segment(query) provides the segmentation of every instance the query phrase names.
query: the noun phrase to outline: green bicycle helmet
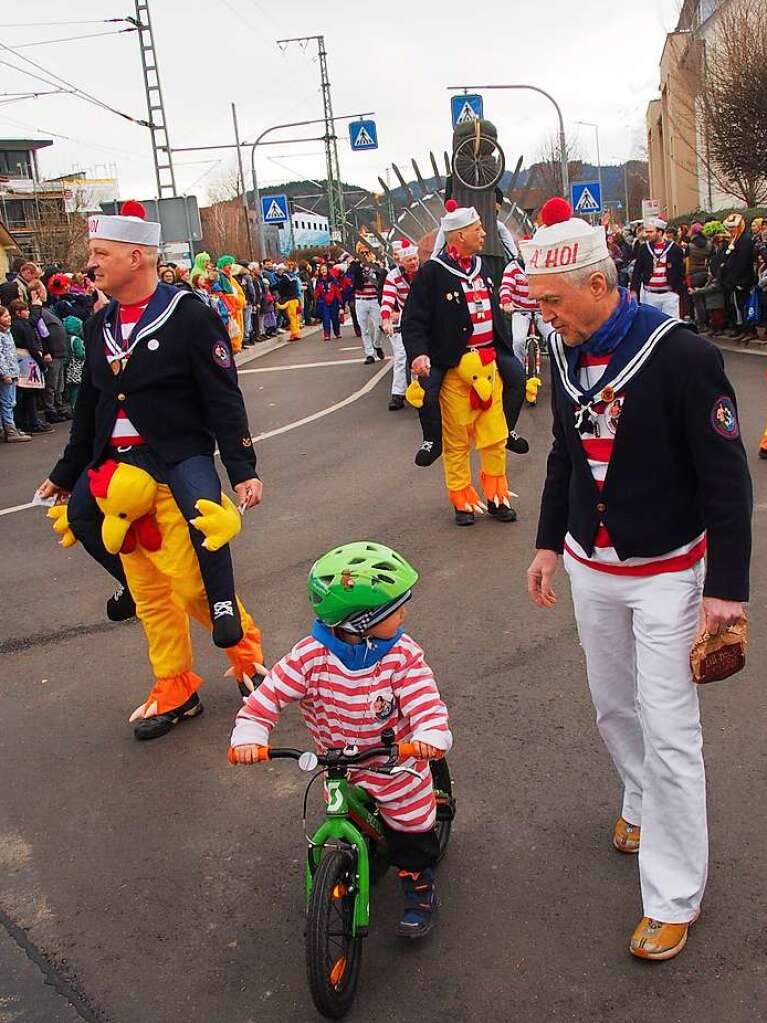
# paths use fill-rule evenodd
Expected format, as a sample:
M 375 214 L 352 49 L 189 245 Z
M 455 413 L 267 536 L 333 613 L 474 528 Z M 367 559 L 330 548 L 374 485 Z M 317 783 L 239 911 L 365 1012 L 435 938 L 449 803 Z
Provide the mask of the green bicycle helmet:
M 362 633 L 387 617 L 410 598 L 412 589 L 419 575 L 404 558 L 391 548 L 371 541 L 361 541 L 347 544 L 334 549 L 317 560 L 310 571 L 308 579 L 308 596 L 315 615 L 327 625 L 342 626 L 350 632 Z

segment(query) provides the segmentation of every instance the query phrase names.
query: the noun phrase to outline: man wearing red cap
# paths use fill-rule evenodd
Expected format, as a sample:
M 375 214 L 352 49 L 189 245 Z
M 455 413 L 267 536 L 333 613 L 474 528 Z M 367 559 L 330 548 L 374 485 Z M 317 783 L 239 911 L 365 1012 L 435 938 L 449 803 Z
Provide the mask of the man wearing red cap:
M 626 289 L 617 287 L 617 271 L 607 249 L 604 230 L 573 217 L 565 200 L 551 199 L 542 210 L 543 224 L 530 241 L 521 243 L 531 294 L 556 332 L 551 336 L 554 441 L 547 466 L 534 559 L 527 573 L 529 595 L 539 607 L 550 608 L 557 602 L 552 583 L 561 556 L 569 576 L 576 618 L 599 729 L 623 783 L 622 809 L 612 833 L 612 845 L 621 853 L 638 854 L 644 914 L 629 941 L 631 954 L 651 961 L 672 958 L 684 948 L 690 926 L 698 917 L 706 883 L 708 851 L 705 780 L 697 690 L 691 674 L 690 653 L 697 634 L 715 634 L 741 621 L 749 583 L 751 487 L 733 389 L 724 372 L 722 356 L 714 346 L 653 306 L 638 304 Z
M 99 470 L 105 462 L 130 465 L 169 489 L 186 521 L 205 587 L 214 643 L 230 650 L 249 639 L 254 650 L 258 645 L 257 630 L 236 599 L 229 544 L 213 546 L 193 524 L 202 501 L 220 505 L 223 497 L 213 458 L 216 444 L 243 512 L 261 501 L 262 486 L 255 469 L 256 460 L 229 339 L 220 319 L 191 293 L 158 282 L 156 265 L 161 225 L 147 221 L 140 203 L 125 203 L 119 216 L 95 216 L 90 219 L 89 269 L 94 270 L 96 286 L 112 297 L 109 303 L 89 319 L 85 329 L 86 359 L 69 442 L 61 458 L 38 490 L 42 499 L 70 495 L 67 507 L 68 526 L 88 551 L 122 586 L 108 606 L 109 617 L 119 621 L 136 612 L 120 557 L 107 552 L 103 541 L 102 516 L 88 469 Z M 185 692 L 185 701 L 146 715 L 134 731 L 138 739 L 154 738 L 202 710 L 195 690 L 201 680 L 184 667 L 157 680 L 169 692 Z M 151 633 L 140 610 L 155 662 L 169 664 L 166 653 L 177 637 Z M 146 710 L 163 704 L 148 699 Z

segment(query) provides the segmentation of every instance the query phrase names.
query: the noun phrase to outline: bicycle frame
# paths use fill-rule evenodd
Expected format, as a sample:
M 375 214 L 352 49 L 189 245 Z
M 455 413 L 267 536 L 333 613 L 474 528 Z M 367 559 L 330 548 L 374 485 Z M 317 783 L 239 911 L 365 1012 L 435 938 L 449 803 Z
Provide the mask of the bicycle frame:
M 315 875 L 321 860 L 324 845 L 334 841 L 346 842 L 355 848 L 357 856 L 357 878 L 358 892 L 355 901 L 352 929 L 355 937 L 366 932 L 369 924 L 370 860 L 365 832 L 374 842 L 385 844 L 383 830 L 375 815 L 370 812 L 371 798 L 343 775 L 334 778 L 331 773 L 327 782 L 327 793 L 326 820 L 322 823 L 313 836 L 308 850 L 305 871 L 305 892 L 307 905 L 312 893 Z

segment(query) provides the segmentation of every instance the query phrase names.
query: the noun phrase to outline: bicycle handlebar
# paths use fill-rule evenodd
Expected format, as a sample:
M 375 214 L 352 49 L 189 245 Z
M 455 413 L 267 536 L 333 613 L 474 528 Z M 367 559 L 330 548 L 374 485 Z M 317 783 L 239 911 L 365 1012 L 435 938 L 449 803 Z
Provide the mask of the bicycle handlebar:
M 380 756 L 392 757 L 394 754 L 398 760 L 418 757 L 414 743 L 405 742 L 391 745 L 371 747 L 360 751 L 355 754 L 346 754 L 340 749 L 331 750 L 323 754 L 317 754 L 318 765 L 323 767 L 332 766 L 350 766 L 363 763 Z M 264 746 L 259 748 L 258 762 L 280 759 L 290 759 L 299 760 L 305 751 L 292 748 L 275 748 Z M 230 746 L 227 753 L 228 762 L 232 765 L 240 766 L 236 759 L 235 748 Z

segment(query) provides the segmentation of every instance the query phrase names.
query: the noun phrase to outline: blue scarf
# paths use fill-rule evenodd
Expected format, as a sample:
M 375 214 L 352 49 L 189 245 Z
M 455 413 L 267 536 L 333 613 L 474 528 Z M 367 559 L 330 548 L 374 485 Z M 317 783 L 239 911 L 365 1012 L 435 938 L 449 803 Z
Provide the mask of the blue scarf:
M 616 308 L 608 319 L 591 337 L 588 341 L 578 347 L 577 351 L 596 356 L 600 356 L 612 353 L 621 343 L 629 331 L 639 310 L 637 302 L 626 288 L 619 287 L 620 300 Z
M 392 639 L 386 640 L 369 637 L 359 643 L 347 643 L 340 638 L 323 622 L 316 620 L 312 629 L 312 636 L 331 651 L 344 665 L 349 671 L 360 671 L 373 666 L 383 658 L 401 638 L 403 631 L 399 629 Z

